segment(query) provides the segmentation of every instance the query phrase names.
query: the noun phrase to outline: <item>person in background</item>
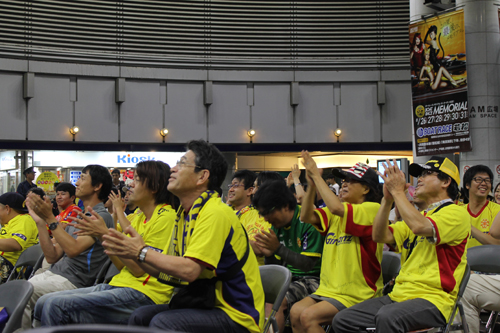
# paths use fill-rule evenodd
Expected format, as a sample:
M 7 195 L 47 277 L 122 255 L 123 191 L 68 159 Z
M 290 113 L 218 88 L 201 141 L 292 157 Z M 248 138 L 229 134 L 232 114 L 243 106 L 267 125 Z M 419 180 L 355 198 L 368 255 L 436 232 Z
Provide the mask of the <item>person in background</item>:
M 268 231 L 272 226 L 261 217 L 260 217 L 258 212 L 252 204 L 252 199 L 253 185 L 256 178 L 256 174 L 249 170 L 240 170 L 234 173 L 232 181 L 228 186 L 229 187 L 227 203 L 232 207 L 247 232 L 249 240 L 253 250 L 256 255 L 260 265 L 264 265 L 264 255 L 256 244 L 255 241 L 255 236 L 263 231 Z
M 339 184 L 336 183 L 335 177 L 332 172 L 325 177 L 325 181 L 331 190 L 337 195 L 339 195 L 339 188 L 340 190 Z
M 280 181 L 267 181 L 260 187 L 253 199 L 253 203 L 265 220 L 272 224 L 272 229 L 268 232 L 263 232 L 255 236 L 257 245 L 266 257 L 266 264 L 273 264 L 284 265 L 292 272 L 293 280 L 277 313 L 276 318 L 280 332 L 284 331 L 285 327 L 290 325 L 284 321 L 289 317 L 289 311 L 295 303 L 316 291 L 319 285 L 319 279 L 324 237 L 312 226 L 302 222 L 299 218 L 301 211 L 301 206 L 297 205 L 296 200 L 287 186 Z
M 8 277 L 22 252 L 38 242 L 38 233 L 35 222 L 29 215 L 24 203 L 24 197 L 18 193 L 12 192 L 8 192 L 0 196 L 0 223 L 1 227 L 0 232 L 0 284 Z
M 56 216 L 56 220 L 60 223 L 63 228 L 65 229 L 68 223 L 71 223 L 70 217 L 76 217 L 82 210 L 75 204 L 76 194 L 76 190 L 75 186 L 70 183 L 66 182 L 61 182 L 56 189 L 56 195 L 55 199 L 60 213 Z
M 261 185 L 267 181 L 276 180 L 278 180 L 285 181 L 283 177 L 277 172 L 271 171 L 263 171 L 259 173 L 258 172 L 256 180 L 254 182 L 253 190 L 252 194 L 255 195 L 255 194 Z
M 297 164 L 293 164 L 291 168 L 291 172 L 289 174 L 286 179 L 287 185 L 292 191 L 295 197 L 298 204 L 301 204 L 303 198 L 305 193 L 303 184 L 300 181 L 300 176 L 301 172 Z
M 112 170 L 111 174 L 113 182 L 113 186 L 119 189 L 120 189 L 125 186 L 125 182 L 122 180 L 121 179 L 121 173 L 119 169 L 116 168 Z
M 34 183 L 35 177 L 35 172 L 32 166 L 23 171 L 23 175 L 25 176 L 26 180 L 20 183 L 17 188 L 17 193 L 21 194 L 25 199 L 29 189 L 38 186 Z
M 498 183 L 495 187 L 494 192 L 493 190 L 494 200 L 497 204 L 500 204 L 500 183 Z
M 29 329 L 32 324 L 31 315 L 36 303 L 43 295 L 57 291 L 88 287 L 94 283 L 97 275 L 107 258 L 100 240 L 90 236 L 80 236 L 76 234 L 77 228 L 62 223 L 53 215 L 50 201 L 46 197 L 44 201 L 34 194 L 30 194 L 26 201 L 30 214 L 35 221 L 38 229 L 40 244 L 48 263 L 53 265 L 49 269 L 40 274 L 34 276 L 28 281 L 34 286 L 34 292 L 26 307 L 22 322 L 22 329 Z M 113 228 L 113 219 L 104 207 L 103 202 L 107 200 L 112 184 L 111 176 L 107 168 L 99 165 L 89 165 L 83 168 L 80 178 L 76 183 L 75 195 L 83 202 L 86 209 L 84 213 L 89 214 L 93 211 L 98 213 L 104 220 L 108 228 Z M 35 326 L 39 326 L 39 318 L 35 317 Z M 52 234 L 53 239 L 50 237 L 47 226 Z

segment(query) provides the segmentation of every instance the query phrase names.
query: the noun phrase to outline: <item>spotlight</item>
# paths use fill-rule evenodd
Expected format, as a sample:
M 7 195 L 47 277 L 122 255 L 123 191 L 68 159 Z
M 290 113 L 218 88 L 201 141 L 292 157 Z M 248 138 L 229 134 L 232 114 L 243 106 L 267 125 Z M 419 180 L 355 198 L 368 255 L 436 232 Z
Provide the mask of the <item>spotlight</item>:
M 342 133 L 342 130 L 339 128 L 337 128 L 334 133 L 334 134 L 336 137 L 340 137 Z
M 247 134 L 251 139 L 254 135 L 255 137 L 256 131 L 252 129 L 251 129 L 247 131 Z
M 74 126 L 69 129 L 69 130 L 72 135 L 74 135 L 79 132 L 79 127 L 75 126 Z
M 161 136 L 165 137 L 168 133 L 169 132 L 167 128 L 162 128 L 160 131 Z

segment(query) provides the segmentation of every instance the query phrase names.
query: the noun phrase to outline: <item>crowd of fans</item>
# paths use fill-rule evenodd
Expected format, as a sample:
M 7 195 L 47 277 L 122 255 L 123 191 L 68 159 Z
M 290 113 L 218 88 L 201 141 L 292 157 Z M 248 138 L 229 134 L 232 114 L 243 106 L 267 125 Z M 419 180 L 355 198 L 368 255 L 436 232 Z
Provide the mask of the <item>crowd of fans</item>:
M 410 164 L 409 173 L 418 180 L 416 187 L 409 186 L 395 162 L 387 161 L 384 172 L 378 174 L 365 163 L 358 163 L 347 170 L 334 169 L 326 176 L 306 150 L 301 153 L 304 173 L 294 164 L 286 180 L 278 172 L 239 170 L 233 174 L 226 200 L 222 200 L 221 186 L 229 166 L 217 147 L 202 140 L 188 142 L 186 154 L 172 167 L 160 161 L 144 161 L 137 164 L 133 181 L 127 187 L 120 177 L 119 170 L 110 171 L 101 165 L 86 165 L 76 186 L 63 182 L 56 187 L 55 208 L 45 194 L 33 184 L 33 168 L 25 170 L 26 181 L 19 185 L 18 193 L 11 192 L 0 195 L 0 281 L 5 281 L 23 251 L 39 242 L 45 257 L 43 266 L 28 280 L 35 289 L 25 309 L 21 331 L 40 326 L 54 326 L 81 323 L 101 323 L 145 326 L 181 332 L 260 332 L 272 305 L 266 303 L 258 266 L 270 264 L 284 265 L 293 274 L 292 282 L 276 316 L 280 332 L 322 332 L 327 325 L 335 332 L 357 332 L 373 326 L 379 332 L 405 332 L 423 328 L 444 326 L 450 316 L 467 264 L 467 248 L 488 244 L 500 245 L 500 205 L 494 200 L 500 200 L 499 184 L 492 190 L 493 174 L 486 165 L 473 166 L 463 175 L 463 191 L 459 190 L 461 181 L 456 165 L 447 158 L 434 156 L 425 164 Z M 479 332 L 479 313 L 487 304 L 500 303 L 500 277 L 478 273 L 471 276 L 464 297 L 466 318 L 471 332 Z M 401 270 L 389 288 L 384 288 L 381 271 L 382 255 L 385 250 L 401 253 Z M 110 281 L 94 285 L 99 271 L 110 260 L 117 272 Z M 379 185 L 379 174 L 385 182 Z

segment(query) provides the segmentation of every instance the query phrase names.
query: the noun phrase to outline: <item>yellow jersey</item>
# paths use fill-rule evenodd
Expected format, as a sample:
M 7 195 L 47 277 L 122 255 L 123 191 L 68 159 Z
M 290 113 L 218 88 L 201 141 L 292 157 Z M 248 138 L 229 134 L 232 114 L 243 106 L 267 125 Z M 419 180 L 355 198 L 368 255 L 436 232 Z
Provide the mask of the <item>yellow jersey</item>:
M 13 265 L 15 265 L 21 253 L 29 247 L 38 243 L 38 231 L 35 220 L 28 214 L 20 214 L 13 218 L 5 225 L 4 225 L 0 231 L 0 239 L 6 239 L 13 238 L 20 244 L 22 248 L 20 251 L 8 252 L 0 252 L 0 255 L 10 262 Z

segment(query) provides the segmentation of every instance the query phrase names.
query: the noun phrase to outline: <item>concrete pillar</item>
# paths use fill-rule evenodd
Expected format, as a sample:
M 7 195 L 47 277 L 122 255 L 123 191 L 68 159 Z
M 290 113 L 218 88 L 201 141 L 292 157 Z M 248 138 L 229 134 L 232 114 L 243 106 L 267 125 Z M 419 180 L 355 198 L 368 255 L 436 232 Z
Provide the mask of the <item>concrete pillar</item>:
M 470 121 L 472 152 L 460 153 L 461 177 L 466 166 L 481 164 L 489 166 L 493 171 L 495 184 L 500 181 L 500 118 L 499 110 L 500 106 L 500 57 L 499 8 L 492 0 L 457 0 L 457 6 L 464 6 L 467 64 L 468 90 L 468 106 L 470 114 Z M 482 111 L 484 107 L 484 112 L 478 112 L 478 109 Z M 472 113 L 472 107 L 476 112 Z

